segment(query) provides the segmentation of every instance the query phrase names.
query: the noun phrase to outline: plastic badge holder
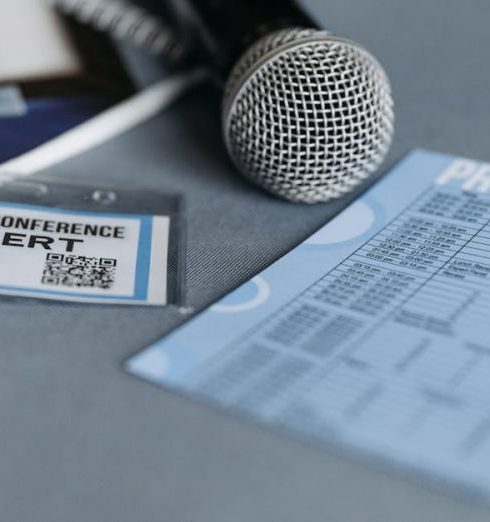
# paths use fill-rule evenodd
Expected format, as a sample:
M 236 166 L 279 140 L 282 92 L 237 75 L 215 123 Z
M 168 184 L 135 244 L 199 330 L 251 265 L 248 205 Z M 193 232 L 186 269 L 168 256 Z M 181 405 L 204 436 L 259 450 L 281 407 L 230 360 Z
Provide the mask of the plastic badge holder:
M 37 177 L 35 180 L 7 181 L 0 186 L 0 294 L 80 302 L 159 305 L 172 304 L 184 307 L 184 279 L 185 275 L 184 228 L 181 197 L 147 190 L 122 190 L 88 185 L 54 182 Z

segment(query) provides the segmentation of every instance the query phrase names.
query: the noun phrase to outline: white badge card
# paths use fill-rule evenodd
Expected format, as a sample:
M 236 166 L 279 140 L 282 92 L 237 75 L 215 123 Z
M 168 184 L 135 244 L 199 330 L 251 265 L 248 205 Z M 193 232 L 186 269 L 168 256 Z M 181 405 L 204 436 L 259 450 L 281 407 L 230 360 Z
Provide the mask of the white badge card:
M 43 184 L 48 189 L 48 193 L 39 192 L 18 198 L 30 201 L 13 201 L 12 190 L 0 190 L 0 294 L 80 302 L 159 305 L 175 302 L 177 295 L 176 274 L 169 270 L 169 262 L 176 248 L 170 243 L 177 240 L 175 232 L 176 205 L 166 205 L 166 209 L 155 210 L 155 202 L 160 206 L 166 201 L 164 196 L 159 200 L 155 194 L 116 192 L 80 187 Z M 54 198 L 67 202 L 65 208 L 33 203 L 52 202 Z M 145 206 L 140 214 L 133 212 L 135 204 L 138 208 Z M 149 205 L 155 212 L 146 213 Z

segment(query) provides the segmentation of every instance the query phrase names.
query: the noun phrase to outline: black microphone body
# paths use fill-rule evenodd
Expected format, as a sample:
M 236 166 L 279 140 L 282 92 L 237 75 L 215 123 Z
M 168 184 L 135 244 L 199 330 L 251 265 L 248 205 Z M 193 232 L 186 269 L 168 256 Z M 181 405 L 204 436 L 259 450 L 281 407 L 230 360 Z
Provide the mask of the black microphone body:
M 294 0 L 174 0 L 174 9 L 180 13 L 176 16 L 190 27 L 195 36 L 194 51 L 201 55 L 201 59 L 211 65 L 213 69 L 224 80 L 241 55 L 253 43 L 260 38 L 278 30 L 291 27 L 306 27 L 317 28 L 317 25 Z

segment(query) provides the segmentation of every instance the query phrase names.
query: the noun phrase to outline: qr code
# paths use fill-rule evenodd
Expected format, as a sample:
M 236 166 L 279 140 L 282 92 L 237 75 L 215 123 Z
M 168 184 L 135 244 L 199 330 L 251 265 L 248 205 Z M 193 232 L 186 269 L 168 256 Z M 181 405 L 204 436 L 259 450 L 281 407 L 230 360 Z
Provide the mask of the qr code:
M 51 253 L 48 253 L 41 281 L 43 284 L 70 287 L 86 287 L 106 289 L 111 289 L 115 283 L 116 267 L 117 263 L 116 259 L 101 258 Z

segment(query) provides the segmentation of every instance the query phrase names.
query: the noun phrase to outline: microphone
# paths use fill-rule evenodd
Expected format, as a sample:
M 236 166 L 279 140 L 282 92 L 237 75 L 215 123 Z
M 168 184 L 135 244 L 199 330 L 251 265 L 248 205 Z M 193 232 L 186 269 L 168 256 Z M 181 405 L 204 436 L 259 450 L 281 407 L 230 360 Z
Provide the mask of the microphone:
M 166 8 L 165 12 L 181 30 L 161 23 L 149 13 L 126 0 L 49 0 L 60 9 L 115 35 L 128 38 L 166 56 L 171 63 L 187 60 L 189 48 L 198 53 L 225 83 L 222 107 L 222 123 L 224 140 L 232 161 L 245 176 L 269 192 L 291 201 L 309 203 L 324 202 L 350 192 L 378 168 L 390 147 L 394 128 L 394 114 L 390 83 L 383 68 L 373 56 L 359 44 L 318 28 L 317 24 L 292 0 L 150 0 Z M 189 35 L 195 36 L 189 45 Z
M 222 107 L 222 124 L 224 140 L 231 159 L 241 173 L 270 193 L 293 202 L 313 203 L 324 202 L 350 192 L 378 168 L 390 147 L 394 128 L 394 110 L 390 84 L 384 69 L 374 57 L 359 44 L 320 29 L 293 0 L 175 0 L 175 7 L 197 36 L 196 47 L 225 83 Z

